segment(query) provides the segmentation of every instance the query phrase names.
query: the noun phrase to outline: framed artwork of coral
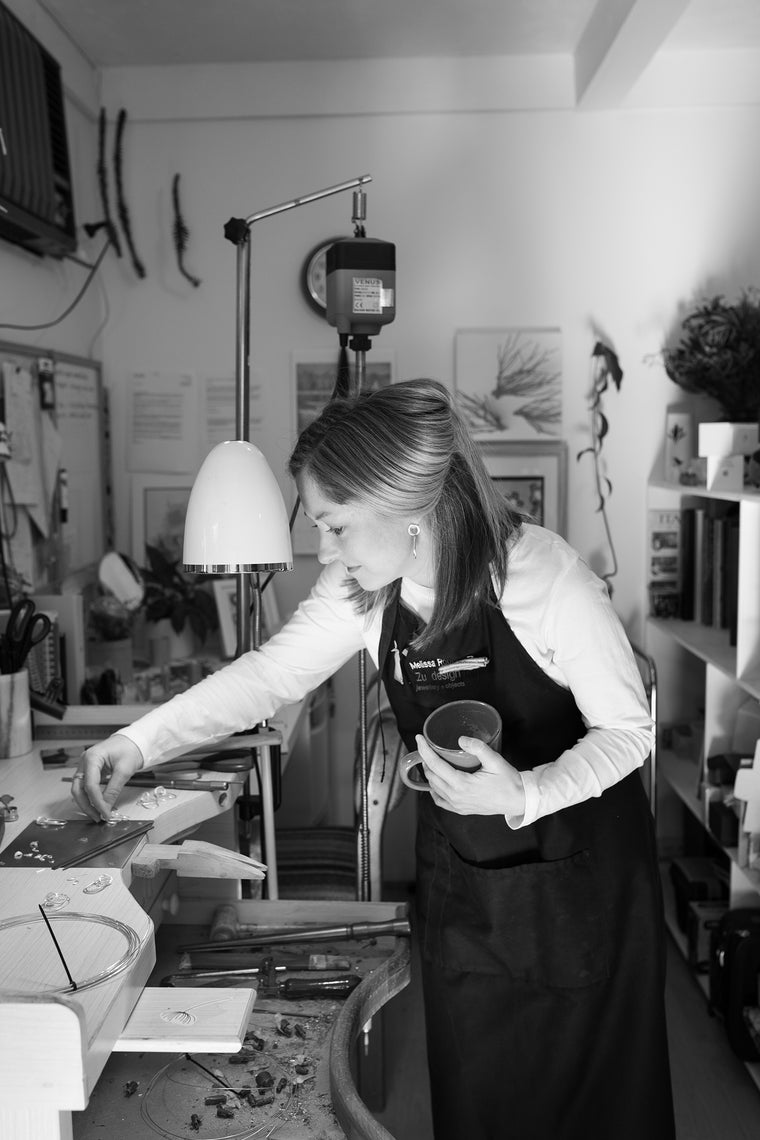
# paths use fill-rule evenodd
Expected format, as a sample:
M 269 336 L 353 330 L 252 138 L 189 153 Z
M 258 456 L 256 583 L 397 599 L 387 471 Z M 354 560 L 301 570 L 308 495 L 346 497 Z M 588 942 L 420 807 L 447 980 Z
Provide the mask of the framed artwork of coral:
M 558 328 L 501 328 L 497 329 L 468 329 L 457 331 L 455 338 L 455 390 L 457 401 L 476 440 L 521 441 L 560 438 L 562 433 L 562 400 L 561 335 Z

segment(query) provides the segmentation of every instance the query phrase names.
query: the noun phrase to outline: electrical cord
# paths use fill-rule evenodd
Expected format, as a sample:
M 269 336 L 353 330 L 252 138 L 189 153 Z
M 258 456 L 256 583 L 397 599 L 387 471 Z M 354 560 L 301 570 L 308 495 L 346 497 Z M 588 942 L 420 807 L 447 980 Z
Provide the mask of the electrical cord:
M 59 324 L 71 313 L 81 300 L 90 284 L 112 242 L 108 239 L 101 250 L 82 287 L 75 298 L 62 314 L 55 319 L 44 323 L 30 324 L 0 323 L 0 329 L 8 329 L 22 331 L 31 331 L 47 329 Z

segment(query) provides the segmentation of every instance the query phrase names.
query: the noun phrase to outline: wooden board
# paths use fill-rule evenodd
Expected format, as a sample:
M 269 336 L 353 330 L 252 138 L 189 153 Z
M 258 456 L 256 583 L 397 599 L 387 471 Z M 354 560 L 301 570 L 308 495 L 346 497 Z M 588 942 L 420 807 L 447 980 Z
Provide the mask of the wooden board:
M 0 869 L 0 1014 L 3 1019 L 3 1032 L 0 1036 L 0 1099 L 8 1104 L 28 1103 L 66 1109 L 83 1107 L 156 962 L 152 922 L 131 896 L 118 872 L 108 867 L 61 870 Z M 38 907 L 53 895 L 66 900 L 60 910 L 46 911 L 63 951 L 70 976 L 81 985 L 73 990 Z M 103 889 L 92 892 L 91 887 L 109 879 Z
M 256 989 L 152 987 L 144 991 L 114 1048 L 123 1052 L 158 1052 L 211 1051 L 235 1053 L 241 1047 L 256 996 Z

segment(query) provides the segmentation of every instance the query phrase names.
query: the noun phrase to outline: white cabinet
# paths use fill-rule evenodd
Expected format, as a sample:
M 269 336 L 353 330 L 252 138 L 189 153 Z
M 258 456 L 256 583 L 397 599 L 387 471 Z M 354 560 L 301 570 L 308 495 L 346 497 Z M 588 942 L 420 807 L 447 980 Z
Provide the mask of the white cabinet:
M 667 866 L 672 857 L 683 852 L 696 836 L 728 866 L 730 906 L 760 906 L 760 872 L 742 865 L 739 848 L 722 846 L 709 830 L 706 803 L 703 794 L 708 757 L 731 750 L 737 710 L 749 700 L 760 701 L 760 491 L 716 493 L 700 488 L 653 482 L 649 483 L 648 508 L 654 510 L 675 510 L 689 506 L 704 506 L 710 499 L 739 505 L 738 608 L 735 645 L 730 644 L 729 630 L 710 627 L 699 621 L 648 618 L 646 625 L 646 648 L 657 664 L 660 738 L 658 753 L 657 827 L 669 926 L 678 944 L 686 951 L 685 937 L 676 924 Z M 663 730 L 675 724 L 694 728 L 692 740 L 676 752 L 663 747 Z M 760 1087 L 760 1064 L 747 1066 Z M 705 976 L 698 978 L 706 990 Z

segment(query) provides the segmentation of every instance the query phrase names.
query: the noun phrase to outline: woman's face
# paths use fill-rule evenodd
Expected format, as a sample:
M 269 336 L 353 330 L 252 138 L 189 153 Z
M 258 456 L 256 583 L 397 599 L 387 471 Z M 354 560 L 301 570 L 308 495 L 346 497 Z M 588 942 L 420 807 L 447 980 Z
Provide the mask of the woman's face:
M 423 533 L 417 538 L 417 557 L 413 557 L 413 542 L 408 532 L 409 523 L 419 520 L 394 518 L 379 514 L 355 503 L 338 504 L 325 497 L 318 485 L 308 474 L 303 473 L 298 477 L 297 484 L 304 512 L 319 532 L 318 559 L 324 565 L 341 562 L 349 575 L 365 590 L 374 591 L 402 577 L 408 577 L 421 585 L 433 586 L 434 582 L 425 553 L 428 544 Z

